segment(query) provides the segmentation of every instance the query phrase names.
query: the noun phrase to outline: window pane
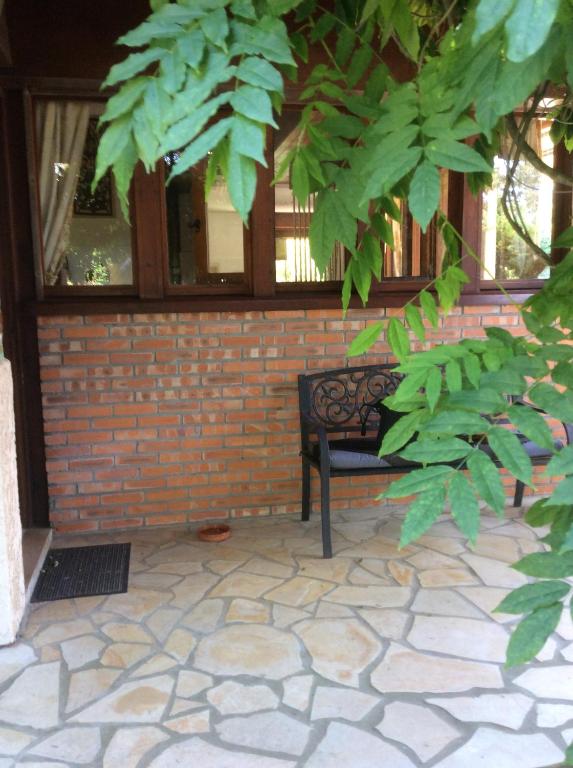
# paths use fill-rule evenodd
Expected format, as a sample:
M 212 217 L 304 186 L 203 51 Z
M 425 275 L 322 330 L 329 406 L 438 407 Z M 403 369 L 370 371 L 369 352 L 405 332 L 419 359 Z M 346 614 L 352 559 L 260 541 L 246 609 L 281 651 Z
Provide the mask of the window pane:
M 511 154 L 511 140 L 507 139 L 503 144 L 499 155 L 494 159 L 493 187 L 483 193 L 481 254 L 483 266 L 482 279 L 519 279 L 548 278 L 549 269 L 546 263 L 513 229 L 505 216 L 502 204 L 508 169 L 512 163 Z M 550 250 L 553 204 L 553 183 L 551 179 L 538 171 L 527 161 L 521 158 L 518 162 L 508 204 L 532 239 L 547 254 Z M 547 165 L 553 166 L 553 154 L 554 146 L 549 135 L 550 121 L 539 119 L 532 122 L 527 137 L 528 142 L 540 155 Z
M 310 255 L 309 240 L 309 228 L 314 206 L 314 199 L 312 194 L 305 209 L 294 198 L 290 179 L 287 174 L 275 186 L 275 270 L 277 283 L 314 283 L 326 281 L 341 281 L 344 276 L 347 256 L 342 246 L 337 246 L 324 275 L 320 274 Z M 392 233 L 393 247 L 384 248 L 383 269 L 383 280 L 395 278 L 432 277 L 435 273 L 439 250 L 433 225 L 428 228 L 427 234 L 423 235 L 403 204 L 397 199 L 396 204 L 401 213 L 401 221 L 388 220 L 388 231 Z M 299 127 L 300 111 L 286 110 L 280 118 L 278 130 L 274 133 L 274 167 L 276 172 L 288 154 L 301 140 Z M 447 175 L 443 174 L 442 187 L 443 196 L 442 207 L 447 203 Z M 317 114 L 315 123 L 320 124 L 321 117 Z
M 205 163 L 201 163 L 175 178 L 168 184 L 166 194 L 169 255 L 169 275 L 171 285 L 193 285 L 242 284 L 244 280 L 245 263 L 244 250 L 244 229 L 240 216 L 233 208 L 225 182 L 220 178 L 215 181 L 206 203 L 204 195 L 204 181 Z M 179 157 L 176 152 L 165 157 L 166 174 Z
M 91 189 L 99 134 L 97 122 L 103 106 L 97 102 L 41 101 L 36 104 L 36 131 L 44 277 L 46 285 L 86 285 L 90 286 L 129 285 L 133 284 L 131 230 L 121 211 L 112 174 L 107 172 L 92 195 Z

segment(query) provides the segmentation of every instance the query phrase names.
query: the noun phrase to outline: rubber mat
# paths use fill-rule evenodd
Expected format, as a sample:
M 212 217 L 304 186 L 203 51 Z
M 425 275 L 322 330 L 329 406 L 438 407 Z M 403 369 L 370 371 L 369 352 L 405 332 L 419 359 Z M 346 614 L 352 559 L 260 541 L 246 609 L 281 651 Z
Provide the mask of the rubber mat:
M 31 602 L 53 601 L 63 599 L 123 593 L 127 592 L 131 543 L 122 543 L 57 549 L 53 549 L 48 552 L 32 597 Z

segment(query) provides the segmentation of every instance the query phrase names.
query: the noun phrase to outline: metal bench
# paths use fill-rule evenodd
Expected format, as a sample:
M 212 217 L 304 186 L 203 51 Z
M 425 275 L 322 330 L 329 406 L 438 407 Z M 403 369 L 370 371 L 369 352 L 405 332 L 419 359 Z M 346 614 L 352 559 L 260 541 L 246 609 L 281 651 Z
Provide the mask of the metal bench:
M 417 463 L 409 462 L 396 455 L 378 457 L 379 447 L 384 434 L 401 415 L 386 409 L 379 410 L 378 404 L 395 391 L 402 378 L 389 363 L 329 370 L 307 375 L 298 375 L 298 386 L 301 433 L 302 483 L 302 521 L 309 521 L 311 512 L 311 468 L 317 469 L 320 478 L 321 520 L 324 558 L 332 558 L 330 514 L 330 478 L 379 474 L 391 474 L 406 473 L 421 466 Z M 553 454 L 523 436 L 522 443 L 535 465 L 545 465 Z M 524 484 L 517 479 L 513 505 L 520 506 L 523 498 Z M 567 444 L 573 439 L 573 425 L 563 424 Z M 556 441 L 556 448 L 562 447 L 563 442 Z

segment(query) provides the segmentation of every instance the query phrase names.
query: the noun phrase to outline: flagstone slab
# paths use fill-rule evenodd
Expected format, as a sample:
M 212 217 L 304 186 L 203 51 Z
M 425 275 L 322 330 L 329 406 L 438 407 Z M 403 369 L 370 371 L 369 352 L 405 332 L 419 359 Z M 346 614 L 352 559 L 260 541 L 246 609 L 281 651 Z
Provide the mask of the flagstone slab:
M 227 675 L 234 676 L 243 674 L 278 680 L 302 670 L 302 662 L 298 645 L 295 638 L 290 634 L 266 625 L 244 624 L 227 626 L 202 639 L 195 654 L 195 666 L 204 671 L 219 675 Z
M 61 645 L 61 650 L 69 670 L 76 670 L 98 659 L 105 647 L 105 643 L 98 638 L 89 635 L 65 641 Z
M 208 633 L 213 631 L 217 625 L 223 612 L 224 607 L 224 603 L 222 599 L 203 600 L 199 605 L 198 605 L 188 614 L 184 618 L 181 623 L 185 626 L 195 631 L 202 633 Z
M 362 558 L 360 561 L 362 567 L 377 576 L 384 578 L 388 577 L 391 570 L 390 565 L 392 564 L 398 567 L 409 567 L 399 560 L 392 560 L 388 561 L 369 558 Z
M 502 563 L 497 560 L 472 554 L 465 554 L 460 556 L 479 577 L 484 585 L 492 587 L 499 587 L 511 589 L 522 586 L 527 583 L 527 578 L 522 574 L 510 568 L 508 564 Z
M 283 681 L 283 704 L 291 708 L 303 711 L 309 706 L 311 693 L 315 679 L 313 675 L 297 675 Z
M 414 568 L 407 564 L 397 560 L 392 560 L 388 562 L 388 572 L 397 583 L 402 586 L 411 586 L 413 583 L 416 575 L 416 571 Z
M 34 741 L 35 737 L 23 732 L 9 728 L 0 727 L 0 755 L 17 755 L 33 741 Z
M 536 696 L 542 699 L 562 699 L 568 701 L 573 701 L 573 666 L 569 665 L 560 665 L 529 669 L 514 680 L 515 684 L 529 691 Z
M 183 670 L 179 672 L 177 679 L 176 695 L 185 698 L 191 698 L 207 688 L 210 688 L 213 684 L 213 678 L 209 675 L 204 674 L 193 670 Z
M 267 623 L 270 616 L 270 610 L 268 606 L 261 602 L 250 600 L 243 598 L 237 598 L 232 601 L 225 618 L 226 623 L 236 622 L 253 623 Z
M 455 568 L 442 568 L 426 570 L 418 573 L 418 579 L 422 587 L 428 588 L 453 587 L 463 585 L 479 584 L 479 580 L 467 569 L 463 568 Z
M 378 731 L 384 736 L 407 746 L 414 751 L 424 763 L 437 755 L 461 735 L 460 731 L 452 726 L 428 708 L 424 706 L 402 702 L 394 702 L 385 706 L 383 719 L 377 727 Z
M 362 720 L 371 710 L 381 702 L 381 698 L 370 694 L 350 689 L 327 686 L 318 686 L 315 691 L 311 713 L 310 720 L 329 719 L 343 719 L 355 722 Z
M 154 723 L 160 721 L 168 702 L 175 682 L 169 676 L 161 676 L 140 681 L 123 684 L 117 689 L 77 714 L 72 718 L 72 722 L 93 723 Z
M 282 584 L 282 580 L 272 577 L 240 572 L 239 571 L 231 574 L 223 579 L 211 592 L 211 596 L 216 597 L 237 597 L 256 598 L 275 587 L 277 587 Z
M 36 653 L 30 646 L 23 643 L 18 643 L 9 647 L 0 648 L 0 685 L 36 661 L 37 657 Z
M 208 701 L 223 715 L 238 714 L 249 714 L 258 711 L 277 708 L 279 700 L 276 694 L 266 685 L 246 685 L 230 680 L 208 691 L 207 696 Z
M 415 768 L 414 763 L 396 747 L 380 738 L 358 728 L 341 723 L 335 722 L 329 725 L 325 736 L 305 764 L 305 768 L 340 768 L 345 765 L 354 768 L 379 768 L 386 766 L 393 768 Z
M 322 581 L 312 578 L 297 576 L 282 584 L 269 592 L 265 595 L 265 599 L 287 605 L 293 607 L 301 607 L 309 604 L 322 597 L 333 589 L 334 585 L 326 581 Z
M 495 665 L 452 658 L 438 657 L 413 651 L 396 643 L 392 643 L 386 653 L 382 662 L 373 672 L 371 676 L 372 685 L 383 693 L 395 692 L 416 693 L 454 693 L 467 691 L 473 688 L 498 689 L 505 687 L 499 668 Z
M 148 628 L 161 643 L 167 638 L 173 628 L 179 621 L 183 614 L 182 610 L 175 608 L 167 607 L 169 608 L 161 608 L 148 617 L 145 622 Z
M 351 618 L 355 616 L 355 614 L 353 610 L 345 606 L 333 603 L 319 601 L 315 614 L 315 618 Z
M 0 722 L 11 725 L 20 726 L 29 726 L 38 730 L 56 727 L 59 721 L 60 675 L 61 662 L 54 662 L 29 667 L 22 672 L 0 696 Z
M 309 614 L 302 610 L 278 604 L 274 604 L 272 607 L 273 624 L 278 628 L 285 628 L 298 621 L 308 618 Z
M 481 533 L 478 537 L 475 546 L 472 547 L 472 552 L 477 555 L 488 557 L 509 563 L 513 563 L 520 559 L 521 554 L 518 543 L 515 539 L 495 533 Z
M 155 566 L 151 569 L 150 573 L 162 573 L 173 574 L 181 576 L 186 576 L 195 573 L 200 573 L 203 569 L 201 562 L 170 562 L 168 561 Z
M 188 659 L 196 644 L 195 637 L 187 630 L 179 628 L 173 631 L 164 644 L 164 651 L 175 658 L 179 663 L 184 664 Z
M 258 557 L 254 557 L 242 566 L 241 570 L 254 574 L 265 576 L 269 576 L 284 579 L 290 578 L 293 574 L 293 566 L 288 566 Z
M 360 616 L 372 627 L 380 638 L 395 640 L 402 640 L 405 630 L 410 618 L 407 612 L 394 609 L 365 609 L 359 611 Z
M 362 607 L 387 608 L 403 607 L 411 598 L 411 590 L 405 587 L 387 586 L 340 586 L 326 596 L 324 599 L 331 602 Z
M 109 596 L 104 604 L 104 610 L 119 615 L 123 618 L 137 622 L 141 621 L 165 602 L 165 595 L 159 591 L 155 591 L 130 589 L 128 593 Z
M 417 613 L 432 614 L 443 616 L 449 616 L 482 619 L 484 618 L 483 614 L 455 591 L 450 589 L 421 589 L 417 591 L 414 601 L 411 606 L 411 610 Z
M 489 618 L 493 619 L 496 623 L 503 624 L 516 619 L 515 615 L 499 613 L 494 610 L 509 593 L 511 589 L 492 587 L 460 587 L 457 591 L 483 611 Z
M 407 561 L 412 566 L 418 571 L 453 568 L 459 568 L 460 564 L 459 560 L 450 556 L 430 550 L 422 550 L 414 555 L 409 557 Z
M 388 578 L 378 576 L 360 566 L 356 566 L 352 571 L 348 579 L 349 583 L 356 586 L 366 586 L 370 585 L 375 586 L 390 586 L 394 583 Z
M 178 662 L 172 657 L 168 655 L 160 653 L 155 655 L 136 669 L 130 674 L 130 678 L 139 678 L 162 673 L 170 670 L 179 665 Z
M 145 589 L 160 590 L 167 589 L 180 581 L 182 577 L 178 575 L 158 572 L 143 572 L 130 575 L 130 586 Z
M 564 725 L 573 719 L 573 705 L 545 703 L 541 702 L 536 705 L 537 719 L 537 726 L 543 728 L 555 728 Z
M 210 728 L 210 713 L 208 709 L 201 712 L 190 714 L 166 721 L 163 725 L 168 729 L 180 734 L 185 734 L 189 735 L 209 732 Z
M 345 558 L 370 558 L 393 559 L 403 559 L 413 554 L 417 551 L 414 547 L 408 546 L 399 550 L 399 541 L 382 535 L 377 535 L 369 540 L 339 552 L 339 556 Z
M 77 728 L 64 728 L 38 744 L 29 751 L 30 754 L 53 759 L 67 761 L 74 763 L 85 764 L 93 763 L 101 748 L 101 738 L 99 728 L 91 727 L 81 727 Z
M 58 643 L 72 638 L 91 633 L 93 628 L 90 622 L 84 619 L 80 619 L 72 621 L 52 624 L 40 632 L 33 638 L 33 645 L 37 648 L 54 643 Z
M 295 768 L 295 762 L 286 760 L 224 749 L 210 744 L 199 737 L 195 737 L 168 747 L 148 765 L 148 768 L 187 768 L 194 765 L 212 768 Z
M 408 640 L 411 645 L 420 650 L 434 651 L 458 657 L 472 659 L 480 661 L 505 662 L 508 639 L 508 635 L 503 628 L 490 622 L 472 619 L 444 616 L 439 617 L 419 615 L 415 617 L 412 628 L 408 635 Z
M 236 717 L 230 718 L 215 726 L 218 736 L 225 741 L 248 748 L 300 756 L 305 750 L 312 729 L 308 726 L 288 715 L 278 712 L 255 714 L 248 717 Z
M 359 676 L 364 669 L 378 657 L 382 647 L 375 635 L 356 619 L 342 619 L 338 620 L 308 620 L 295 625 L 294 630 L 301 638 L 312 658 L 312 668 L 327 679 L 353 687 L 358 687 Z
M 415 542 L 420 546 L 427 547 L 447 555 L 451 555 L 454 556 L 466 551 L 465 547 L 461 542 L 454 539 L 425 534 Z
M 151 726 L 138 726 L 129 728 L 121 728 L 115 731 L 104 754 L 102 768 L 137 768 L 143 758 L 160 743 L 165 741 L 170 737 L 158 728 Z
M 68 713 L 72 712 L 88 704 L 99 697 L 112 688 L 113 684 L 122 673 L 119 671 L 105 668 L 101 669 L 85 670 L 72 674 L 70 681 L 66 711 Z
M 134 665 L 150 654 L 152 650 L 151 646 L 138 643 L 113 643 L 107 647 L 101 659 L 101 664 L 106 666 L 126 669 Z
M 181 582 L 172 588 L 171 591 L 175 596 L 171 603 L 171 605 L 184 610 L 188 610 L 198 603 L 214 585 L 218 583 L 219 577 L 209 573 L 199 573 L 187 577 Z
M 478 729 L 471 739 L 464 744 L 461 748 L 437 764 L 436 768 L 482 768 L 487 765 L 492 765 L 492 757 L 496 768 L 546 768 L 552 764 L 561 762 L 563 755 L 562 751 L 544 735 L 540 734 L 530 735 L 521 735 L 509 734 L 499 730 L 484 727 Z
M 516 693 L 502 693 L 498 694 L 486 694 L 478 696 L 447 698 L 428 698 L 427 702 L 445 710 L 458 721 L 469 722 L 491 723 L 515 730 L 519 730 L 522 726 L 527 715 L 534 704 L 534 700 L 522 694 Z

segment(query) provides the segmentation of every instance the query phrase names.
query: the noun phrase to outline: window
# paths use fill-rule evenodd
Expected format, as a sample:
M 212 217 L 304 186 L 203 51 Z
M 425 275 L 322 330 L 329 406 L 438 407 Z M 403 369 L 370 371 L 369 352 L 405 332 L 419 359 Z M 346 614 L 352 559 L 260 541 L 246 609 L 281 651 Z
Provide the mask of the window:
M 133 285 L 132 232 L 121 212 L 114 181 L 110 172 L 106 173 L 92 194 L 91 185 L 95 170 L 95 159 L 99 137 L 98 116 L 102 110 L 102 104 L 96 101 L 46 100 L 35 101 L 36 160 L 40 222 L 40 239 L 41 265 L 44 284 L 47 288 L 70 286 L 92 287 Z
M 222 178 L 216 179 L 205 202 L 204 185 L 206 163 L 204 162 L 174 178 L 166 188 L 166 203 L 168 246 L 169 285 L 176 286 L 221 286 L 242 285 L 245 281 L 245 235 L 242 220 L 232 206 L 226 184 Z M 165 171 L 169 170 L 178 160 L 177 154 L 173 153 L 164 158 Z
M 489 280 L 546 279 L 549 275 L 549 268 L 546 262 L 512 227 L 504 212 L 504 203 L 523 231 L 549 256 L 552 236 L 554 184 L 550 178 L 538 170 L 521 155 L 517 161 L 512 185 L 507 184 L 508 170 L 515 162 L 515 153 L 511 140 L 508 136 L 502 143 L 498 154 L 494 160 L 493 186 L 482 194 L 481 241 L 482 279 Z M 527 141 L 548 166 L 554 167 L 554 145 L 550 135 L 551 121 L 540 118 L 532 121 L 527 132 Z

